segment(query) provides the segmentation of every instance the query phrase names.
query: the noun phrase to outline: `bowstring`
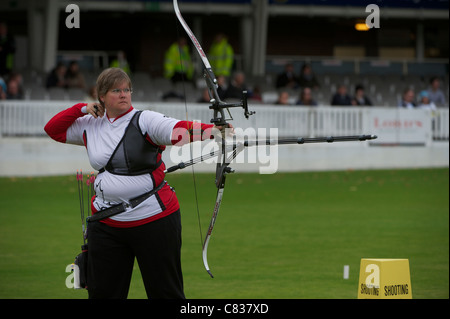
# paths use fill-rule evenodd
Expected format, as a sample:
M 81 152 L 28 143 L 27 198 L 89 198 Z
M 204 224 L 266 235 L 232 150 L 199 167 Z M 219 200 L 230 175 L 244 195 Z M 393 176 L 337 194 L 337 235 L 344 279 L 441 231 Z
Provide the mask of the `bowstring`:
M 194 187 L 194 193 L 196 204 L 197 216 L 200 236 L 201 246 L 203 246 L 203 234 L 201 224 L 199 208 L 198 201 L 198 196 L 196 184 L 195 172 L 194 165 L 192 165 L 192 175 Z M 182 55 L 181 48 L 178 46 L 180 62 L 182 73 L 182 86 L 184 98 L 185 109 L 186 117 L 186 121 L 189 122 L 186 94 L 185 77 L 186 74 L 184 68 L 184 64 L 182 59 Z M 180 39 L 179 22 L 175 14 L 175 21 L 177 37 L 177 40 Z M 192 160 L 194 154 L 193 150 L 193 146 L 191 142 L 190 143 L 191 137 L 191 133 L 189 129 L 188 130 L 189 138 L 189 142 L 191 158 Z M 193 132 L 195 127 L 192 127 Z

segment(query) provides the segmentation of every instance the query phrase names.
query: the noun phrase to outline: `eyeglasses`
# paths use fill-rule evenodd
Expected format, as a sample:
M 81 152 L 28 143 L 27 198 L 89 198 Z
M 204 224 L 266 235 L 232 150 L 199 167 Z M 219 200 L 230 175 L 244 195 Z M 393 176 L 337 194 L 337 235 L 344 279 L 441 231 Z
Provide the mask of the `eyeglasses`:
M 131 94 L 132 92 L 132 90 L 128 88 L 123 88 L 125 89 L 113 89 L 110 91 L 114 94 L 119 95 L 122 91 L 125 94 Z

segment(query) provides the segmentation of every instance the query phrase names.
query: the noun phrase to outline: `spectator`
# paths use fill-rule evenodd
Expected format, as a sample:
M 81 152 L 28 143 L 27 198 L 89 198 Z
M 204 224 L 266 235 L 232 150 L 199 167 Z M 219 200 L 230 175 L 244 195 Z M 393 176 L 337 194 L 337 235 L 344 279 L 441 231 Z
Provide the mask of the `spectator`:
M 276 87 L 277 89 L 282 88 L 297 89 L 299 85 L 299 77 L 295 74 L 294 69 L 294 67 L 292 63 L 286 63 L 284 72 L 280 73 L 277 78 L 276 83 Z
M 6 100 L 6 97 L 7 99 L 6 93 L 4 89 L 3 84 L 2 86 L 0 82 L 0 100 Z M 0 81 L 1 83 L 2 79 L 0 76 Z
M 68 88 L 78 88 L 85 89 L 86 87 L 85 80 L 83 75 L 80 70 L 79 65 L 76 61 L 71 61 L 65 75 L 65 78 L 67 85 Z
M 222 75 L 216 77 L 217 81 L 217 86 L 218 84 L 217 91 L 219 96 L 221 100 L 225 99 L 226 91 L 227 90 L 226 77 Z
M 181 36 L 178 40 L 169 47 L 165 54 L 164 67 L 164 76 L 169 79 L 174 83 L 181 82 L 187 80 L 192 80 L 193 72 L 194 71 L 192 62 L 187 43 L 187 39 Z
M 131 73 L 131 72 L 128 61 L 127 61 L 125 52 L 121 50 L 119 51 L 118 51 L 116 59 L 115 59 L 110 63 L 110 67 L 116 67 L 120 68 L 130 75 Z
M 16 81 L 18 86 L 19 93 L 22 97 L 22 99 L 24 95 L 23 78 L 23 77 L 21 73 L 15 72 L 11 72 L 8 81 Z
M 67 68 L 64 63 L 60 62 L 59 62 L 55 68 L 51 71 L 47 78 L 46 85 L 47 88 L 56 87 L 66 88 L 67 86 L 67 82 L 65 78 L 65 75 L 67 71 Z
M 289 95 L 288 91 L 283 90 L 279 92 L 278 98 L 275 104 L 278 105 L 290 105 L 289 99 Z
M 300 99 L 297 101 L 296 105 L 309 106 L 317 106 L 317 105 L 316 101 L 312 98 L 312 92 L 311 88 L 307 87 L 303 88 L 300 95 Z
M 9 100 L 18 100 L 23 99 L 23 95 L 19 81 L 17 79 L 11 78 L 10 80 L 9 78 L 7 85 L 6 98 Z
M 415 94 L 413 90 L 409 88 L 408 88 L 403 91 L 402 98 L 398 106 L 399 107 L 408 108 L 406 109 L 411 109 L 416 107 L 415 98 Z
M 364 88 L 362 85 L 357 85 L 355 88 L 355 95 L 352 100 L 352 105 L 359 106 L 371 106 L 373 105 L 370 99 L 365 95 Z
M 257 103 L 261 103 L 263 102 L 261 88 L 259 86 L 255 86 L 252 91 L 250 96 L 249 97 L 250 100 Z
M 435 103 L 435 105 L 440 106 L 446 106 L 447 104 L 445 96 L 443 92 L 440 88 L 441 81 L 440 81 L 439 77 L 432 77 L 430 80 L 430 87 L 428 91 L 430 101 Z
M 224 96 L 224 99 L 242 99 L 243 97 L 242 92 L 247 90 L 247 88 L 245 82 L 245 75 L 243 72 L 239 71 L 234 73 L 233 79 L 231 80 L 230 84 L 227 89 Z
M 331 103 L 332 106 L 347 106 L 352 105 L 352 101 L 350 96 L 348 95 L 347 91 L 347 87 L 344 85 L 340 85 L 338 88 L 337 92 L 333 95 Z
M 303 87 L 308 87 L 315 90 L 319 88 L 320 87 L 319 83 L 312 70 L 312 68 L 310 64 L 305 63 L 302 67 L 301 70 L 299 78 L 299 83 L 300 87 L 305 88 Z
M 2 92 L 6 93 L 7 87 L 5 80 L 3 79 L 1 75 L 0 76 L 0 87 L 2 88 Z
M 14 38 L 8 33 L 8 28 L 6 22 L 0 22 L 0 76 L 4 76 L 9 74 L 13 68 L 14 60 L 14 54 L 16 49 L 15 44 Z
M 221 76 L 229 77 L 231 73 L 234 61 L 234 50 L 228 42 L 227 37 L 222 33 L 220 33 L 215 36 L 213 43 L 210 48 L 208 54 L 209 59 L 211 66 L 214 71 L 216 76 Z
M 208 88 L 204 88 L 202 91 L 201 97 L 197 100 L 197 103 L 210 103 L 211 99 L 210 95 L 209 94 L 209 90 Z
M 432 109 L 432 110 L 436 109 L 436 107 L 435 103 L 430 100 L 429 97 L 429 92 L 425 90 L 424 90 L 419 93 L 420 98 L 420 101 L 418 105 L 418 108 L 428 109 Z
M 90 102 L 94 102 L 98 100 L 97 90 L 96 85 L 92 85 L 88 90 L 87 92 L 86 101 Z

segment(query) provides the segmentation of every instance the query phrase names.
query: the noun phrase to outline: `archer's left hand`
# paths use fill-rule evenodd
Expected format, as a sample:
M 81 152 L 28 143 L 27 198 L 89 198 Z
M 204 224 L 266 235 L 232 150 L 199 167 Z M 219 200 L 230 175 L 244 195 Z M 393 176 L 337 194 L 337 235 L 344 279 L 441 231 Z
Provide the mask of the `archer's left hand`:
M 216 126 L 215 124 L 214 129 L 215 129 L 219 130 L 222 134 L 223 133 L 227 134 L 227 136 L 233 136 L 235 134 L 233 125 L 229 123 L 225 124 L 227 125 L 221 126 Z

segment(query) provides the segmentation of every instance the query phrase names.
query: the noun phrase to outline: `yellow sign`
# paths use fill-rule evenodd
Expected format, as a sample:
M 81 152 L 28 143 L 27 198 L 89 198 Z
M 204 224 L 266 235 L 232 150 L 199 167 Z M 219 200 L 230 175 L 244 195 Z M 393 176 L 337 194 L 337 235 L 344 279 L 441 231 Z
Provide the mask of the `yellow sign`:
M 412 290 L 410 276 L 409 259 L 361 259 L 360 270 L 360 274 L 358 288 L 358 299 L 412 299 Z

